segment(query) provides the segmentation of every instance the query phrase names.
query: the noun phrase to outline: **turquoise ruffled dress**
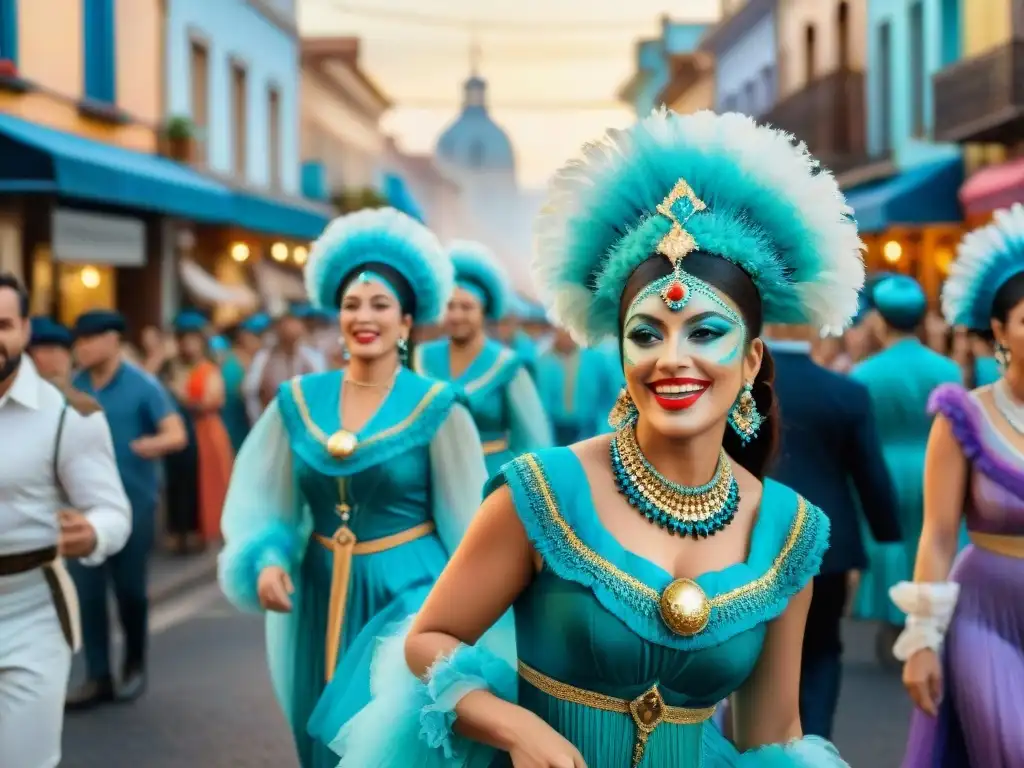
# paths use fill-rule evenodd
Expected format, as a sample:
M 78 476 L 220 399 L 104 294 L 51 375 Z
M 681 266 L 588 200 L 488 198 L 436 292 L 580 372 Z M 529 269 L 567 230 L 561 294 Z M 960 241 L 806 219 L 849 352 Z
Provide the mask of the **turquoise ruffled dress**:
M 254 427 L 237 457 L 222 522 L 226 546 L 219 560 L 221 585 L 229 600 L 241 609 L 260 610 L 256 587 L 261 570 L 271 564 L 286 568 L 295 586 L 291 613 L 267 613 L 267 654 L 274 690 L 291 728 L 302 768 L 334 766 L 338 759 L 324 746 L 336 733 L 340 724 L 370 701 L 370 663 L 377 636 L 418 609 L 479 506 L 486 474 L 475 425 L 450 386 L 401 370 L 388 397 L 358 435 L 356 450 L 346 458 L 334 458 L 327 450 L 328 437 L 339 430 L 339 399 L 343 372 L 335 371 L 306 375 L 281 384 L 278 395 Z M 333 571 L 337 555 L 330 540 L 341 530 L 345 505 L 350 516 L 348 527 L 358 543 L 351 559 L 346 599 L 342 599 Z M 358 549 L 418 530 L 413 539 L 363 554 Z M 333 684 L 326 687 L 328 642 L 337 645 Z M 344 605 L 343 625 L 331 620 L 338 605 Z
M 487 341 L 476 358 L 458 378 L 452 378 L 450 364 L 450 343 L 446 338 L 418 345 L 414 354 L 414 370 L 425 376 L 450 383 L 465 402 L 477 426 L 484 449 L 488 473 L 494 474 L 508 461 L 522 453 L 552 446 L 550 427 L 534 382 L 516 354 L 502 344 L 492 340 Z
M 562 354 L 553 350 L 544 353 L 537 359 L 535 382 L 551 426 L 555 445 L 566 446 L 587 439 L 604 431 L 598 427 L 602 420 L 601 405 L 607 401 L 607 391 L 613 387 L 608 374 L 608 364 L 604 355 L 596 350 L 578 349 L 568 354 Z M 611 405 L 603 413 L 603 421 L 606 422 Z
M 706 711 L 692 723 L 659 723 L 648 738 L 639 768 L 833 768 L 846 765 L 828 742 L 811 737 L 739 754 L 705 712 L 740 688 L 753 671 L 763 649 L 768 623 L 783 613 L 790 599 L 814 577 L 828 543 L 827 516 L 783 485 L 767 480 L 747 561 L 696 579 L 712 603 L 708 626 L 691 638 L 674 634 L 661 619 L 659 600 L 673 577 L 653 563 L 625 549 L 602 524 L 593 505 L 585 470 L 570 448 L 557 448 L 517 458 L 489 483 L 489 491 L 507 484 L 527 535 L 543 560 L 543 568 L 513 605 L 517 660 L 550 680 L 628 703 L 656 690 L 666 706 Z M 630 715 L 553 696 L 515 672 L 517 661 L 494 651 L 486 634 L 481 645 L 464 646 L 432 667 L 427 683 L 409 674 L 396 641 L 385 642 L 375 668 L 374 702 L 343 728 L 333 746 L 343 757 L 339 768 L 493 768 L 510 765 L 508 756 L 453 733 L 454 705 L 468 690 L 485 687 L 537 714 L 579 749 L 589 768 L 627 768 L 632 764 L 638 729 Z
M 954 361 L 927 348 L 914 337 L 900 341 L 857 365 L 850 375 L 866 386 L 870 395 L 884 459 L 896 490 L 900 515 L 901 542 L 880 544 L 875 542 L 866 524 L 862 523 L 869 563 L 868 569 L 863 573 L 854 605 L 854 614 L 859 618 L 882 621 L 894 625 L 902 625 L 906 618 L 889 597 L 889 589 L 898 582 L 911 579 L 918 543 L 923 525 L 923 477 L 926 448 L 932 422 L 927 406 L 929 395 L 942 383 L 961 383 L 961 369 Z

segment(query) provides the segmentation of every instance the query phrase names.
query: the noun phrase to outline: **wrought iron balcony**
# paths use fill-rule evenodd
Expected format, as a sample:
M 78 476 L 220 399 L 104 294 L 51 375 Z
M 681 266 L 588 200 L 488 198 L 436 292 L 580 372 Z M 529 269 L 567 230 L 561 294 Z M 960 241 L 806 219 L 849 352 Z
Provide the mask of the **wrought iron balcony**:
M 934 124 L 934 138 L 940 141 L 999 143 L 1007 144 L 1016 143 L 1024 134 L 1024 41 L 1014 41 L 984 54 L 957 62 L 935 74 L 933 78 Z
M 775 127 L 788 131 L 805 142 L 812 153 L 837 176 L 843 172 L 869 162 L 866 149 L 865 106 L 865 83 L 863 73 L 843 68 L 815 80 L 802 89 L 777 102 L 763 119 Z

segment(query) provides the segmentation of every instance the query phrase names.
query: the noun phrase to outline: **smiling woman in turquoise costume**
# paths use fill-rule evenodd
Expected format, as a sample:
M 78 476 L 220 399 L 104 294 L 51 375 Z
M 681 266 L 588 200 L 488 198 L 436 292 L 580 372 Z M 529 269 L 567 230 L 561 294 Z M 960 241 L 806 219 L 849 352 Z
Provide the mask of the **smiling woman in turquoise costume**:
M 550 446 L 552 440 L 546 415 L 535 386 L 521 359 L 506 346 L 486 336 L 486 322 L 498 322 L 504 317 L 511 303 L 509 281 L 493 253 L 481 244 L 469 241 L 453 241 L 447 249 L 455 271 L 455 288 L 448 306 L 445 324 L 449 338 L 421 344 L 414 354 L 414 370 L 426 376 L 451 383 L 464 397 L 479 430 L 489 473 L 494 473 L 506 462 L 522 453 Z
M 321 722 L 331 722 L 333 729 L 369 700 L 369 668 L 375 638 L 389 624 L 418 609 L 478 506 L 486 472 L 475 425 L 449 385 L 420 377 L 404 366 L 412 324 L 434 322 L 442 312 L 452 286 L 452 268 L 434 234 L 402 213 L 387 208 L 357 212 L 333 221 L 312 248 L 305 270 L 308 294 L 316 305 L 336 311 L 350 357 L 346 370 L 305 375 L 285 382 L 239 451 L 223 515 L 224 550 L 220 559 L 220 580 L 226 596 L 240 609 L 267 610 L 268 661 L 276 694 L 295 737 L 302 768 L 333 766 L 338 759 L 316 740 Z
M 461 545 L 408 630 L 406 641 L 386 642 L 379 653 L 373 702 L 342 729 L 335 743 L 345 768 L 514 766 L 518 768 L 834 768 L 845 764 L 830 743 L 801 733 L 798 701 L 800 655 L 812 580 L 828 542 L 828 518 L 791 490 L 763 477 L 778 427 L 771 389 L 771 359 L 758 335 L 764 322 L 840 327 L 855 313 L 864 270 L 855 225 L 834 178 L 788 136 L 740 115 L 705 112 L 684 116 L 662 111 L 597 143 L 556 175 L 539 225 L 535 280 L 548 297 L 555 319 L 585 345 L 618 336 L 628 390 L 617 407 L 615 434 L 522 456 L 502 469 Z M 488 627 L 511 606 L 514 614 L 516 659 L 491 650 Z M 733 695 L 735 744 L 712 721 L 716 703 Z

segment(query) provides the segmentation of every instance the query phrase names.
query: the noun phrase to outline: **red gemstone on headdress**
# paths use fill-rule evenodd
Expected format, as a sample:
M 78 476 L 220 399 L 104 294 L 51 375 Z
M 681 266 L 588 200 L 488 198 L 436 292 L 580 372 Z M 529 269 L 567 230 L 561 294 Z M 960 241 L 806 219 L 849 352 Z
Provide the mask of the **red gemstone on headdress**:
M 672 302 L 677 302 L 683 299 L 685 295 L 685 288 L 680 282 L 673 282 L 666 291 L 666 299 Z

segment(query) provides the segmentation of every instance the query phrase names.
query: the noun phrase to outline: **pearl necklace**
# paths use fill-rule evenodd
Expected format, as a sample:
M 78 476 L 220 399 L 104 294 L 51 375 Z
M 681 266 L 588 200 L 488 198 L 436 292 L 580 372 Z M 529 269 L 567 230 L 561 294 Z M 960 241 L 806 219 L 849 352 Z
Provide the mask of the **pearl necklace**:
M 644 456 L 639 446 L 633 421 L 616 432 L 611 441 L 610 448 L 612 466 L 617 488 L 631 506 L 641 513 L 652 523 L 667 530 L 670 534 L 697 538 L 710 536 L 723 529 L 733 520 L 739 505 L 738 484 L 733 474 L 731 464 L 724 450 L 721 450 L 715 474 L 708 483 L 697 487 L 684 486 L 665 478 Z
M 993 396 L 993 401 L 997 410 L 1012 428 L 1019 434 L 1024 435 L 1024 405 L 1016 401 L 1009 390 L 1009 386 L 1004 379 L 1000 378 L 992 388 Z

